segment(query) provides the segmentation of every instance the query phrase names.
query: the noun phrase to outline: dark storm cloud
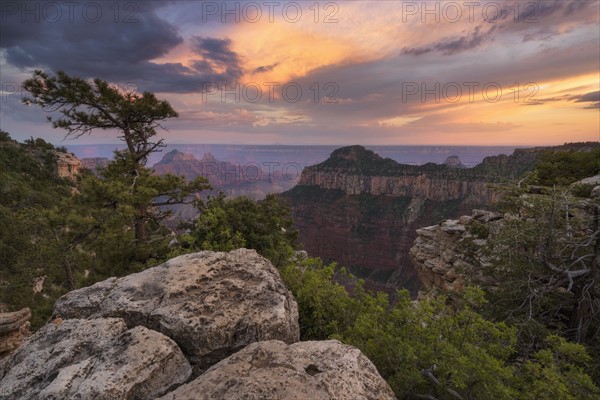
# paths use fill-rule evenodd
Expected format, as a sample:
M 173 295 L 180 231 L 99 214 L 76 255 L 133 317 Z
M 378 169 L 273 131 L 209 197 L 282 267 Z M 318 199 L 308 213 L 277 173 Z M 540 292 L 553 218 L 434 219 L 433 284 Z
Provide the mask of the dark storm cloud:
M 241 63 L 237 54 L 230 49 L 231 40 L 192 37 L 192 48 L 197 57 L 189 67 L 178 63 L 157 64 L 151 60 L 164 56 L 171 50 L 184 42 L 176 27 L 160 17 L 161 7 L 172 3 L 164 2 L 135 2 L 123 3 L 101 2 L 74 2 L 79 6 L 71 9 L 66 7 L 67 2 L 22 1 L 16 2 L 2 2 L 2 23 L 0 29 L 0 46 L 5 52 L 7 63 L 21 69 L 41 68 L 56 71 L 62 70 L 70 74 L 86 78 L 95 77 L 118 83 L 131 83 L 143 90 L 185 93 L 202 91 L 208 82 L 228 82 L 242 76 Z
M 201 37 L 191 37 L 192 50 L 203 59 L 194 62 L 194 67 L 198 73 L 203 74 L 210 75 L 209 81 L 214 83 L 225 82 L 230 82 L 238 79 L 244 74 L 241 66 L 242 62 L 240 56 L 231 49 L 231 39 L 221 39 Z M 225 72 L 216 75 L 215 68 Z
M 200 55 L 207 59 L 225 64 L 238 63 L 239 59 L 238 55 L 230 49 L 231 43 L 231 39 L 222 39 L 199 37 L 192 37 L 192 48 Z
M 140 62 L 162 56 L 183 41 L 176 28 L 158 17 L 150 3 L 131 3 L 137 6 L 118 12 L 111 8 L 114 4 L 103 2 L 76 2 L 80 6 L 70 10 L 64 3 L 39 1 L 13 2 L 3 2 L 2 26 L 0 30 L 0 47 L 6 50 L 7 61 L 15 66 L 23 68 L 44 65 L 57 69 L 68 69 L 78 68 L 80 63 L 100 62 L 108 64 L 116 60 L 132 63 Z M 45 8 L 46 4 L 54 4 L 53 8 Z
M 411 48 L 403 47 L 402 54 L 416 55 L 416 56 L 436 51 L 438 51 L 445 55 L 453 55 L 458 53 L 476 48 L 493 39 L 492 35 L 496 29 L 496 25 L 484 32 L 482 32 L 482 27 L 478 25 L 473 32 L 461 37 L 446 38 L 438 42 L 427 46 Z

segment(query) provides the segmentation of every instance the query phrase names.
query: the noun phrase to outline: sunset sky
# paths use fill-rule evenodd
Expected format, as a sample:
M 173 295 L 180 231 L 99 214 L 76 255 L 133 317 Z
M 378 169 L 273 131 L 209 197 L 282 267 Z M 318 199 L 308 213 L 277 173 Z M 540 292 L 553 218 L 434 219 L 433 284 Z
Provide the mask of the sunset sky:
M 1 2 L 0 48 L 2 103 L 0 128 L 20 140 L 36 135 L 59 144 L 65 133 L 51 128 L 42 109 L 22 105 L 19 84 L 37 68 L 52 72 L 62 70 L 74 76 L 102 78 L 126 88 L 153 92 L 170 101 L 181 117 L 166 122 L 166 143 L 315 144 L 346 144 L 539 145 L 600 139 L 600 0 L 485 1 L 311 1 L 277 1 L 207 1 L 121 2 L 5 1 Z M 80 139 L 76 143 L 117 143 L 115 132 L 99 132 Z

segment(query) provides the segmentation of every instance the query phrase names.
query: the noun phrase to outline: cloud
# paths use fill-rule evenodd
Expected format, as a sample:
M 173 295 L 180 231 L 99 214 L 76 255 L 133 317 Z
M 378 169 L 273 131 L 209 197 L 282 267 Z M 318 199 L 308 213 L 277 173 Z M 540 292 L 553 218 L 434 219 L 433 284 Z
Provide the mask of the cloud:
M 593 104 L 585 105 L 584 109 L 596 109 L 600 108 L 600 91 L 594 91 L 596 92 L 591 92 L 580 95 L 571 95 L 567 94 L 562 96 L 556 96 L 554 97 L 537 99 L 534 101 L 523 103 L 526 105 L 542 105 L 547 103 L 560 102 L 590 103 L 595 103 Z
M 142 90 L 179 93 L 190 93 L 201 92 L 210 82 L 229 82 L 240 78 L 243 74 L 240 57 L 232 50 L 230 40 L 195 36 L 189 39 L 191 59 L 189 63 L 173 62 L 155 62 L 159 58 L 165 58 L 173 49 L 186 43 L 176 27 L 159 16 L 161 8 L 171 4 L 167 2 L 131 2 L 135 7 L 127 14 L 123 8 L 116 22 L 115 3 L 103 2 L 82 2 L 74 9 L 72 21 L 66 8 L 61 9 L 62 19 L 53 22 L 48 10 L 44 19 L 43 2 L 15 2 L 7 15 L 3 15 L 0 27 L 0 45 L 7 63 L 22 70 L 37 68 L 48 69 L 55 72 L 62 70 L 72 75 L 85 78 L 96 77 L 116 83 L 132 84 Z M 56 7 L 66 7 L 66 3 L 55 2 Z M 34 10 L 32 14 L 23 14 L 24 10 Z M 89 5 L 87 13 L 82 12 Z M 35 9 L 30 7 L 38 7 L 36 16 Z
M 253 74 L 261 73 L 270 72 L 279 65 L 279 63 L 275 63 L 273 64 L 264 66 L 260 66 L 256 68 L 253 70 Z
M 592 110 L 600 109 L 600 91 L 596 91 L 594 92 L 590 92 L 579 97 L 575 102 L 582 103 L 593 103 L 595 104 L 590 104 L 585 106 L 584 108 L 587 109 L 594 109 Z
M 239 67 L 240 61 L 238 54 L 231 50 L 231 39 L 219 39 L 207 37 L 200 37 L 196 36 L 191 38 L 192 48 L 196 53 L 200 55 L 205 59 L 226 67 Z
M 600 91 L 596 91 L 594 92 L 590 92 L 580 96 L 574 101 L 579 102 L 600 102 Z
M 481 26 L 477 26 L 473 32 L 461 37 L 454 37 L 442 39 L 436 43 L 425 46 L 412 48 L 406 47 L 402 49 L 402 54 L 414 55 L 417 56 L 435 51 L 439 51 L 444 55 L 452 55 L 479 47 L 493 39 L 492 34 L 496 30 L 496 26 L 493 26 L 485 32 L 482 32 Z
M 94 63 L 107 67 L 115 61 L 133 64 L 153 59 L 165 54 L 183 41 L 176 28 L 159 17 L 151 3 L 135 3 L 138 8 L 130 23 L 115 20 L 108 3 L 88 2 L 78 3 L 81 7 L 80 13 L 73 11 L 72 22 L 66 8 L 52 15 L 56 20 L 52 19 L 49 11 L 43 12 L 44 8 L 39 8 L 41 2 L 18 2 L 14 5 L 21 11 L 2 16 L 2 26 L 0 30 L 0 47 L 6 50 L 6 58 L 8 62 L 20 68 L 46 66 L 56 69 L 73 70 L 83 70 Z M 32 6 L 37 6 L 32 14 L 23 14 L 23 10 L 27 10 Z M 93 12 L 85 6 L 94 4 Z M 55 3 L 57 7 L 62 7 L 61 3 Z

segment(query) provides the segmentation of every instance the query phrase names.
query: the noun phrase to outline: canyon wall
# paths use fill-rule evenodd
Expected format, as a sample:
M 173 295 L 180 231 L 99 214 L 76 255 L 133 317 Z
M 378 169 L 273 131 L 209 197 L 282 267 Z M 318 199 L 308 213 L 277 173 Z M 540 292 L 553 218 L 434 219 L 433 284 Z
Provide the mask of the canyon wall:
M 488 157 L 474 168 L 461 168 L 459 160 L 453 159 L 451 163 L 415 165 L 400 164 L 393 160 L 384 158 L 360 146 L 349 146 L 334 151 L 329 159 L 317 165 L 305 168 L 297 186 L 281 195 L 292 208 L 296 226 L 300 230 L 299 242 L 310 256 L 318 256 L 327 261 L 335 261 L 345 266 L 354 274 L 366 280 L 367 287 L 392 293 L 398 288 L 408 288 L 414 295 L 422 285 L 408 253 L 417 235 L 418 228 L 435 224 L 441 220 L 457 218 L 475 208 L 489 208 L 499 197 L 489 183 L 504 178 L 514 178 L 531 169 L 541 151 L 537 149 L 516 150 L 512 155 Z

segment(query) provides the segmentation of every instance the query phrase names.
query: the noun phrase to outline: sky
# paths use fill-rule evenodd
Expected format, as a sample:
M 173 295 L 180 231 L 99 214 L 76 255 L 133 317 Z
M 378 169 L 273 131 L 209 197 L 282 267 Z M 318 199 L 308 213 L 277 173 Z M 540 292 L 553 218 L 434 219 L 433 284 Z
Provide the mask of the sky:
M 45 110 L 23 105 L 20 84 L 38 68 L 52 74 L 62 70 L 73 76 L 105 79 L 123 90 L 150 91 L 170 102 L 180 115 L 163 123 L 168 130 L 160 133 L 168 143 L 388 145 L 554 145 L 566 142 L 600 140 L 600 0 L 476 1 L 116 1 L 1 1 L 0 6 L 0 67 L 1 95 L 0 128 L 19 141 L 32 136 L 63 144 L 117 143 L 118 132 L 98 131 L 74 141 L 63 142 L 65 131 L 51 129 Z

